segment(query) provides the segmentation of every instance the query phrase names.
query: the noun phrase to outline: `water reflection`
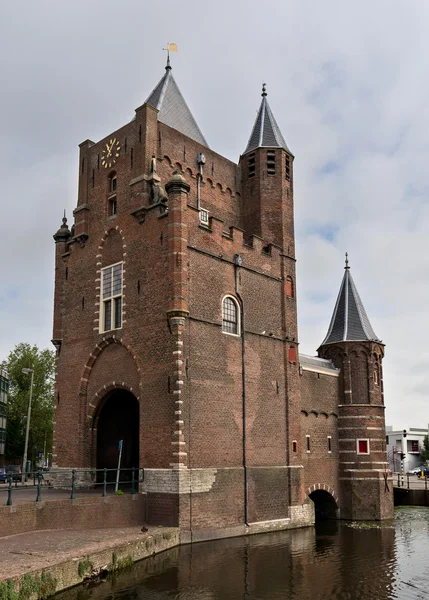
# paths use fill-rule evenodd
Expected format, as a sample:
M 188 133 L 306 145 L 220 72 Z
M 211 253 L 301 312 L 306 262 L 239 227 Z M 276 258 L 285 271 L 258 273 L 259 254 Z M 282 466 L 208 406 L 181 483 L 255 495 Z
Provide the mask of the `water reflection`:
M 428 598 L 429 576 L 425 574 L 425 565 L 429 550 L 429 508 L 415 509 L 408 508 L 397 512 L 396 521 L 379 527 L 357 527 L 337 522 L 328 522 L 313 528 L 202 543 L 171 550 L 136 564 L 132 569 L 92 588 L 79 588 L 60 594 L 60 600 L 104 600 L 113 598 L 148 600 L 173 599 L 177 600 L 270 599 L 310 600 L 325 599 L 409 599 Z

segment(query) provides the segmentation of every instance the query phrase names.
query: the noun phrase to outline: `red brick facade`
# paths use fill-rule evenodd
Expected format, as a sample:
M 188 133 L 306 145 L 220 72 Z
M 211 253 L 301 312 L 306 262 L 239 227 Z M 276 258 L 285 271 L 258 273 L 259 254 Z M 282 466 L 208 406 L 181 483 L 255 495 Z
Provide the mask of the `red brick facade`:
M 99 467 L 102 455 L 111 466 L 121 431 L 120 419 L 103 432 L 104 445 L 100 450 L 100 416 L 108 405 L 120 413 L 126 399 L 134 398 L 139 416 L 138 454 L 140 466 L 145 468 L 146 513 L 150 522 L 175 525 L 195 536 L 215 531 L 239 532 L 257 522 L 272 522 L 272 527 L 310 524 L 313 518 L 307 488 L 319 482 L 338 490 L 338 405 L 341 394 L 338 377 L 312 382 L 309 374 L 299 375 L 294 239 L 292 155 L 283 148 L 275 148 L 275 168 L 267 166 L 267 148 L 256 148 L 254 172 L 250 176 L 248 155 L 235 164 L 158 120 L 158 111 L 146 103 L 136 111 L 135 119 L 99 142 L 86 141 L 80 145 L 79 195 L 71 233 L 65 223 L 56 235 L 56 265 L 53 340 L 58 350 L 56 388 L 54 462 L 59 467 Z M 106 301 L 106 267 L 122 264 L 121 306 Z M 223 332 L 223 301 L 229 295 L 237 310 L 235 334 Z M 203 225 L 198 208 L 198 154 L 203 152 L 206 160 L 200 183 L 200 206 L 208 211 L 209 221 Z M 309 428 L 315 432 L 313 463 L 303 453 L 304 437 Z M 102 161 L 115 139 L 120 147 L 115 164 L 105 169 Z M 119 328 L 104 327 L 104 313 L 114 306 L 113 321 L 120 314 Z M 332 452 L 327 458 L 321 448 L 332 431 Z M 314 407 L 324 415 L 310 412 Z

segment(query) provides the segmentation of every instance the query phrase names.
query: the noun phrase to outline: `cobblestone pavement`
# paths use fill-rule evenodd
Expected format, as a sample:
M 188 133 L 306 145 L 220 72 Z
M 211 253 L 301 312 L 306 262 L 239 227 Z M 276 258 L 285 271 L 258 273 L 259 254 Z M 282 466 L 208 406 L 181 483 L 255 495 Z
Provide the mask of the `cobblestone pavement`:
M 84 531 L 80 530 L 50 530 L 31 532 L 0 538 L 0 563 L 1 567 L 0 580 L 9 578 L 38 569 L 45 568 L 51 565 L 75 558 L 124 543 L 135 540 L 149 534 L 151 530 L 147 533 L 142 533 L 140 527 L 128 527 L 126 528 L 113 528 L 93 529 Z

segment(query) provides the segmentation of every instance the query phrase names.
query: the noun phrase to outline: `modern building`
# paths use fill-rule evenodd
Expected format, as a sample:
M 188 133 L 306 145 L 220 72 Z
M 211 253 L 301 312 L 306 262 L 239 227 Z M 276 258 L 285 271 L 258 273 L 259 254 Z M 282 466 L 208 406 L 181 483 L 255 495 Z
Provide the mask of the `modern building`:
M 149 523 L 180 526 L 185 541 L 313 524 L 315 507 L 322 513 L 356 519 L 382 519 L 392 516 L 393 499 L 386 458 L 382 366 L 384 347 L 372 329 L 347 265 L 328 333 L 316 357 L 298 356 L 294 216 L 294 158 L 271 111 L 264 85 L 258 115 L 237 164 L 211 150 L 178 88 L 168 62 L 164 76 L 131 120 L 98 142 L 87 140 L 80 144 L 78 201 L 71 230 L 65 217 L 55 236 L 56 256 L 53 342 L 58 351 L 53 462 L 58 468 L 116 468 L 121 439 L 123 467 L 145 467 L 145 478 L 140 490 L 146 495 L 146 517 Z
M 397 472 L 401 471 L 401 453 L 405 454 L 404 463 L 404 471 L 406 472 L 422 464 L 421 453 L 424 447 L 424 439 L 428 434 L 428 429 L 420 428 L 412 428 L 400 430 L 393 430 L 393 426 L 386 426 L 386 442 L 388 455 L 389 465 L 392 472 Z
M 0 368 L 0 466 L 4 465 L 5 454 L 6 434 L 6 415 L 8 396 L 9 383 L 8 379 L 7 374 L 4 370 Z

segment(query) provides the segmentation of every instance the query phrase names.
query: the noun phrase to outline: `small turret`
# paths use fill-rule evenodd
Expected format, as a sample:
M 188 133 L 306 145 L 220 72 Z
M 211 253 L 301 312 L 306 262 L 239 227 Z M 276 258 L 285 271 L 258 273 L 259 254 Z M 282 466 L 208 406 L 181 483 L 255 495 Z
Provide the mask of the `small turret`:
M 53 236 L 55 243 L 63 242 L 67 242 L 71 235 L 71 233 L 69 229 L 67 224 L 67 220 L 65 211 L 64 210 L 64 215 L 62 219 L 62 223 L 60 227 L 57 231 Z
M 289 256 L 294 257 L 293 189 L 293 156 L 288 147 L 268 103 L 267 97 L 266 84 L 262 86 L 262 101 L 246 148 L 240 159 L 243 187 L 243 228 L 248 238 L 253 235 L 257 235 L 269 243 L 273 243 L 283 248 Z
M 55 277 L 54 300 L 53 338 L 52 342 L 59 353 L 61 346 L 63 334 L 63 304 L 65 289 L 64 285 L 67 278 L 68 268 L 66 262 L 62 259 L 67 250 L 67 243 L 71 237 L 71 233 L 68 227 L 65 210 L 61 226 L 53 236 L 55 243 Z
M 318 351 L 320 357 L 332 360 L 337 368 L 341 368 L 338 414 L 339 466 L 340 474 L 341 518 L 364 520 L 393 518 L 393 498 L 391 482 L 387 470 L 388 466 L 386 453 L 382 361 L 384 354 L 384 345 L 374 332 L 351 275 L 347 253 L 345 271 L 327 334 Z
M 264 83 L 262 87 L 262 100 L 254 126 L 246 148 L 243 154 L 244 156 L 258 148 L 281 148 L 293 156 L 286 143 L 272 112 L 267 99 L 266 84 Z
M 374 331 L 372 327 L 351 275 L 348 258 L 348 254 L 346 252 L 345 271 L 327 335 L 320 347 L 330 344 L 341 342 L 372 341 L 381 343 Z

